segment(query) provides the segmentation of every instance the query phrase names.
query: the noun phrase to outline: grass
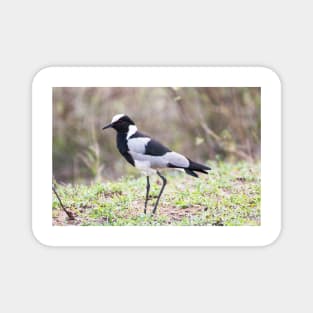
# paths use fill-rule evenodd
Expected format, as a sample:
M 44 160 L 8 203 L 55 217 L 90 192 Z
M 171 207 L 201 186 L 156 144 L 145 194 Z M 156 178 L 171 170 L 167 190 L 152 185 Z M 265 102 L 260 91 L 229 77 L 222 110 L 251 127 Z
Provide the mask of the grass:
M 216 163 L 209 162 L 213 170 L 207 175 L 202 175 L 197 179 L 183 173 L 174 171 L 164 172 L 168 182 L 158 207 L 157 214 L 153 216 L 151 212 L 161 186 L 161 180 L 155 176 L 151 177 L 150 199 L 148 203 L 148 211 L 146 216 L 143 212 L 145 195 L 146 178 L 125 177 L 115 182 L 97 183 L 90 185 L 58 185 L 57 189 L 64 206 L 74 214 L 76 220 L 69 220 L 60 206 L 58 199 L 53 193 L 52 214 L 53 225 L 104 226 L 123 226 L 127 225 L 156 226 L 162 225 L 181 226 L 202 226 L 206 225 L 223 226 L 248 226 L 260 225 L 260 165 L 243 162 L 233 164 L 220 162 Z

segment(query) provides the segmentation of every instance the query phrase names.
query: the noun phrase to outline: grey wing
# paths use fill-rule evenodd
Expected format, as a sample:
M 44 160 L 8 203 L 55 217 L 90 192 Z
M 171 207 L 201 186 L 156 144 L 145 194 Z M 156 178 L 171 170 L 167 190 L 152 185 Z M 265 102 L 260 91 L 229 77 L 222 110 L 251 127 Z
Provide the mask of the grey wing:
M 129 151 L 132 152 L 140 154 L 145 154 L 146 148 L 146 146 L 151 139 L 152 138 L 146 137 L 137 137 L 133 138 L 130 138 L 127 143 Z
M 173 167 L 182 168 L 187 168 L 190 164 L 188 159 L 182 155 L 178 153 L 172 151 L 168 148 L 157 141 L 151 138 L 140 133 L 136 133 L 132 138 L 131 136 L 127 143 L 130 155 L 134 158 L 135 162 L 146 162 L 150 167 L 155 168 Z
M 156 156 L 160 156 L 164 155 L 169 152 L 171 152 L 171 150 L 163 145 L 159 142 L 153 139 L 152 139 L 147 143 L 146 148 L 146 154 Z
M 152 158 L 153 162 L 157 168 L 159 163 L 159 165 L 163 165 L 159 167 L 173 167 L 184 168 L 189 166 L 189 162 L 187 158 L 182 155 L 171 150 L 157 141 L 153 139 L 150 139 L 152 140 L 148 142 L 146 146 L 146 154 L 152 156 Z

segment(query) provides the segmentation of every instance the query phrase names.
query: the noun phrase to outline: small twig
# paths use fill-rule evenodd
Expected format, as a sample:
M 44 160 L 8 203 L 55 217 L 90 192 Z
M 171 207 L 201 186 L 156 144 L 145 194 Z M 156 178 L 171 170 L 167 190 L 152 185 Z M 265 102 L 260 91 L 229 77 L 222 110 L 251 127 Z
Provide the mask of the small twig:
M 219 142 L 223 140 L 212 130 L 204 123 L 206 122 L 201 122 L 201 126 L 202 128 L 209 136 L 213 137 L 213 139 Z
M 212 130 L 203 122 L 201 124 L 202 129 L 210 136 L 214 139 L 216 143 L 224 149 L 224 151 L 235 154 L 236 155 L 246 160 L 251 162 L 254 159 L 247 154 L 241 150 L 227 147 L 223 142 L 222 138 L 218 135 Z
M 75 220 L 75 218 L 72 212 L 68 211 L 63 204 L 58 194 L 54 185 L 52 185 L 52 189 L 56 196 L 62 208 L 67 215 L 70 220 Z

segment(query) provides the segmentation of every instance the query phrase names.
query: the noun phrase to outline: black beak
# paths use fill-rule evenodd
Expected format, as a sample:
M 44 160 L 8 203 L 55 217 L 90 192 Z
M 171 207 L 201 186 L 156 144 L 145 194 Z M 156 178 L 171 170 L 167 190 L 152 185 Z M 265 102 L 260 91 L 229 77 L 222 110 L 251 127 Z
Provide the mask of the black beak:
M 112 127 L 112 124 L 109 124 L 105 126 L 102 128 L 104 130 L 108 128 Z

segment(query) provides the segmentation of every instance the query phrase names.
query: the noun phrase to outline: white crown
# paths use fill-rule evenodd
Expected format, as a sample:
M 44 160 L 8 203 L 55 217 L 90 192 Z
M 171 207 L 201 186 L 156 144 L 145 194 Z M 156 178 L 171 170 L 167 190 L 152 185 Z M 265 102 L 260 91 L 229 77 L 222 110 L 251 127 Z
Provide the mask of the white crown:
M 112 123 L 113 123 L 117 121 L 126 114 L 118 114 L 114 116 L 113 116 L 111 124 Z

